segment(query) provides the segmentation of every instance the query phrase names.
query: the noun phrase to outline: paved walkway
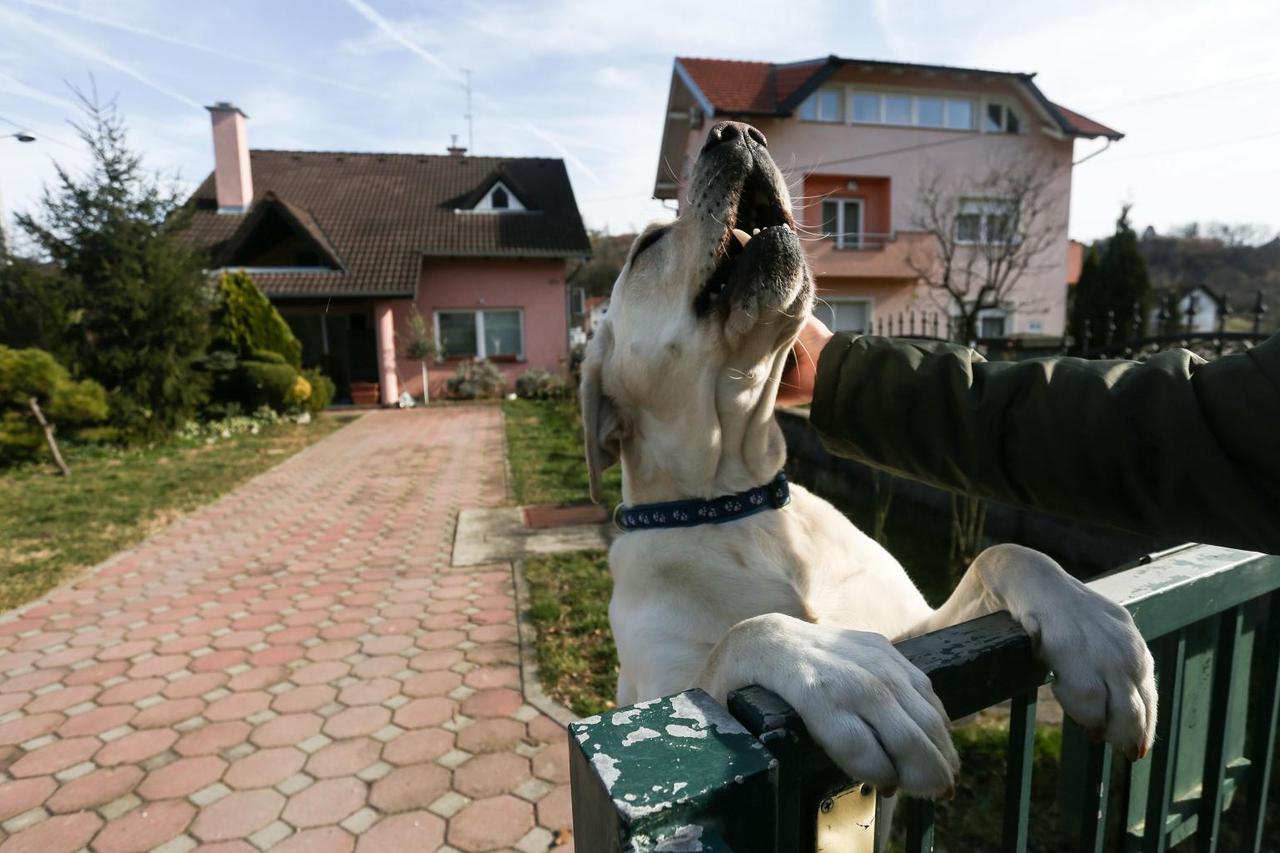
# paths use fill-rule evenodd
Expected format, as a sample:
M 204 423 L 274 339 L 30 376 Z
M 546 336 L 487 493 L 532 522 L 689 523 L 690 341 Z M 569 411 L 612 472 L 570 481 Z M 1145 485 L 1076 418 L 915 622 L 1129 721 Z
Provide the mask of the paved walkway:
M 0 618 L 0 852 L 171 850 L 431 851 L 545 850 L 570 823 L 566 749 L 561 728 L 522 700 L 511 574 L 507 564 L 450 569 L 450 544 L 459 508 L 500 504 L 504 499 L 501 418 L 494 407 L 453 407 L 418 412 L 374 412 L 24 610 Z

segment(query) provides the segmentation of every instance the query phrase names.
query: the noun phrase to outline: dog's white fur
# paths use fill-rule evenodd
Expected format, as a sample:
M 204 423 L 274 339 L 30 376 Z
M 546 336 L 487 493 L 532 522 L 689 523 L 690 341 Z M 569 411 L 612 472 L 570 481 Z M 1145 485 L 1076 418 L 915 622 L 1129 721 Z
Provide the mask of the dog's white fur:
M 1084 587 L 1044 554 L 1008 544 L 981 553 L 944 606 L 932 611 L 896 559 L 825 501 L 796 485 L 789 506 L 721 525 L 629 532 L 615 542 L 609 556 L 614 585 L 609 615 L 621 663 L 617 701 L 627 704 L 700 686 L 722 702 L 730 690 L 753 683 L 775 691 L 797 709 L 821 747 L 853 778 L 923 796 L 941 796 L 951 789 L 959 767 L 946 712 L 925 676 L 896 651 L 891 642 L 1004 609 L 1025 628 L 1056 677 L 1053 688 L 1067 714 L 1133 759 L 1151 745 L 1157 715 L 1152 658 L 1127 612 Z M 793 233 L 772 229 L 772 241 L 737 261 L 734 281 L 706 312 L 694 307 L 724 245 L 748 177 L 790 211 L 785 185 L 766 151 L 743 134 L 703 153 L 694 172 L 687 210 L 657 239 L 628 261 L 614 287 L 606 318 L 587 349 L 582 391 L 588 462 L 596 497 L 601 470 L 620 459 L 626 504 L 728 495 L 768 482 L 784 463 L 786 446 L 772 415 L 779 376 L 811 303 L 811 280 Z

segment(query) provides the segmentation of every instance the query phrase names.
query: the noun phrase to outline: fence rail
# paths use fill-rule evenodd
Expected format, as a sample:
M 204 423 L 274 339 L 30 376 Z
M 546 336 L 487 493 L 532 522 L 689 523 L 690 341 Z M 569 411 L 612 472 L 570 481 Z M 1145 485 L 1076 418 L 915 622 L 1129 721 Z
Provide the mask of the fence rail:
M 1243 796 L 1245 834 L 1232 849 L 1262 851 L 1263 820 L 1274 750 L 1280 680 L 1280 620 L 1268 617 L 1280 600 L 1280 558 L 1198 544 L 1169 551 L 1089 583 L 1092 588 L 1127 607 L 1156 658 L 1161 713 L 1156 744 L 1148 758 L 1123 768 L 1121 789 L 1112 792 L 1112 753 L 1108 745 L 1091 743 L 1074 723 L 1064 723 L 1060 802 L 1074 849 L 1162 851 L 1194 834 L 1198 852 L 1221 849 L 1221 814 Z M 816 850 L 847 803 L 850 815 L 871 792 L 845 778 L 809 737 L 795 711 L 768 690 L 752 686 L 731 694 L 726 710 L 697 689 L 571 724 L 571 767 L 575 839 L 579 849 L 594 851 L 693 850 L 771 851 Z M 1024 851 L 1027 845 L 1037 689 L 1049 676 L 1034 658 L 1029 638 L 1006 614 L 1000 613 L 897 644 L 897 648 L 929 677 L 953 720 L 1010 699 L 1011 709 L 1002 851 Z M 931 851 L 936 828 L 931 802 L 907 799 L 904 807 L 908 853 Z M 844 826 L 864 846 L 827 849 L 874 850 L 874 821 L 858 819 Z

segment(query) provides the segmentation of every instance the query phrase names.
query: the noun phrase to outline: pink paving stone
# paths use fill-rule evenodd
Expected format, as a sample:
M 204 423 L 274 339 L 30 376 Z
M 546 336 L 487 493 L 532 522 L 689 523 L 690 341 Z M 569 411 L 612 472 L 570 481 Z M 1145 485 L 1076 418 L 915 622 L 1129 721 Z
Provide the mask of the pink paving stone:
M 319 644 L 308 649 L 305 656 L 312 661 L 333 661 L 340 660 L 360 650 L 360 644 L 351 640 L 342 640 Z
M 514 611 L 509 609 L 491 609 L 489 610 L 483 610 L 471 616 L 471 621 L 476 624 L 481 625 L 505 625 L 514 622 L 515 618 Z
M 135 766 L 119 767 L 100 769 L 68 782 L 62 783 L 45 805 L 48 810 L 55 813 L 65 813 L 95 808 L 111 801 L 133 790 L 143 776 L 143 770 Z
M 160 655 L 136 664 L 126 673 L 129 678 L 146 678 L 154 676 L 162 676 L 186 668 L 191 659 L 185 655 Z
M 350 706 L 376 704 L 383 702 L 400 692 L 401 684 L 397 680 L 386 678 L 377 678 L 368 681 L 364 681 L 350 686 L 342 690 L 338 697 L 338 701 L 342 704 Z
M 385 817 L 370 829 L 360 835 L 356 853 L 418 853 L 422 851 L 435 850 L 444 845 L 445 821 L 430 812 L 420 810 Z
M 477 721 L 459 732 L 456 739 L 458 748 L 473 753 L 486 753 L 512 749 L 526 739 L 526 726 L 517 720 L 506 718 L 495 718 Z
M 287 679 L 288 671 L 284 666 L 257 667 L 237 674 L 231 678 L 227 685 L 228 689 L 236 691 L 260 690 L 274 685 Z
M 366 705 L 346 709 L 327 719 L 321 731 L 331 738 L 340 739 L 372 734 L 387 725 L 391 719 L 391 710 L 377 705 Z
M 141 711 L 130 721 L 135 728 L 153 728 L 170 726 L 201 714 L 205 706 L 204 700 L 197 698 L 167 700 L 155 705 L 150 706 Z
M 450 789 L 450 773 L 440 765 L 426 763 L 398 768 L 374 783 L 369 795 L 369 803 L 383 812 L 391 813 L 425 808 Z
M 32 694 L 23 692 L 21 693 L 4 694 L 0 695 L 0 715 L 6 714 L 11 711 L 21 708 L 32 700 Z
M 200 840 L 207 842 L 246 838 L 272 822 L 278 817 L 285 804 L 285 797 L 270 788 L 232 793 L 205 808 L 199 813 L 191 827 L 191 833 Z
M 101 818 L 89 811 L 75 814 L 53 817 L 32 826 L 12 836 L 0 846 L 0 853 L 68 853 L 84 849 L 103 823 Z
M 120 704 L 131 704 L 143 698 L 160 692 L 169 683 L 161 678 L 145 678 L 147 679 L 130 680 L 116 685 L 103 691 L 97 699 L 99 705 Z
M 395 711 L 394 720 L 397 725 L 409 729 L 437 726 L 453 717 L 457 705 L 454 700 L 442 697 L 414 699 Z
M 0 745 L 19 744 L 48 733 L 57 728 L 64 719 L 63 714 L 50 712 L 19 717 L 7 723 L 0 724 Z
M 263 747 L 295 745 L 319 733 L 323 722 L 322 718 L 312 713 L 299 713 L 282 715 L 258 726 L 253 732 L 250 738 L 253 743 Z
M 403 685 L 403 692 L 410 697 L 422 697 L 441 696 L 461 685 L 463 680 L 461 675 L 447 670 L 426 672 L 412 677 L 406 680 Z
M 346 777 L 319 781 L 291 797 L 281 817 L 292 826 L 302 829 L 338 823 L 363 806 L 366 799 L 366 784 L 357 778 Z
M 178 654 L 186 654 L 208 645 L 208 638 L 202 636 L 178 637 L 177 638 L 163 642 L 156 647 L 156 653 L 161 655 Z
M 249 647 L 263 640 L 264 635 L 261 631 L 251 630 L 244 631 L 233 631 L 214 639 L 212 644 L 215 649 L 236 649 Z
M 39 714 L 51 711 L 60 711 L 93 698 L 98 691 L 98 687 L 91 685 L 84 685 L 73 687 L 67 687 L 44 694 L 33 699 L 25 707 L 26 714 Z
M 422 621 L 422 628 L 432 631 L 450 629 L 455 629 L 469 621 L 469 616 L 460 612 L 452 612 L 432 615 Z
M 480 665 L 509 664 L 514 665 L 519 664 L 519 654 L 516 646 L 508 643 L 490 644 L 476 646 L 466 652 L 466 659 L 470 662 Z
M 271 645 L 278 646 L 297 644 L 316 636 L 316 629 L 312 626 L 298 626 L 286 628 L 266 635 L 266 642 Z
M 530 737 L 538 742 L 547 743 L 559 743 L 567 740 L 567 732 L 564 726 L 545 716 L 539 716 L 531 721 L 528 726 Z
M 251 691 L 253 692 L 234 693 L 210 703 L 204 712 L 204 716 L 212 722 L 242 719 L 252 716 L 268 708 L 272 699 L 272 695 L 264 691 Z
M 271 612 L 256 613 L 233 621 L 230 627 L 235 631 L 241 631 L 254 630 L 267 627 L 277 623 L 279 618 L 277 613 Z
M 95 650 L 91 648 L 76 648 L 72 647 L 56 653 L 41 656 L 35 663 L 38 668 L 47 669 L 69 666 L 94 656 Z
M 45 670 L 43 671 L 35 671 L 0 682 L 0 693 L 14 693 L 39 690 L 37 689 L 59 681 L 67 674 L 65 670 Z
M 473 629 L 469 633 L 468 639 L 475 643 L 480 644 L 492 642 L 505 641 L 515 643 L 519 637 L 514 625 L 506 625 L 488 625 Z
M 447 835 L 448 843 L 464 851 L 487 851 L 496 848 L 511 847 L 534 826 L 533 805 L 509 795 L 503 795 L 474 801 L 459 812 L 450 820 Z
M 296 833 L 272 848 L 273 853 L 346 853 L 354 848 L 355 840 L 350 834 L 335 826 L 322 827 L 324 828 L 306 830 Z
M 174 745 L 174 750 L 181 756 L 208 755 L 217 754 L 223 750 L 245 742 L 249 737 L 251 729 L 250 725 L 242 721 L 225 721 L 210 724 L 186 733 Z
M 477 756 L 458 767 L 454 773 L 454 788 L 469 797 L 476 799 L 510 792 L 530 777 L 530 768 L 528 760 L 512 752 L 497 752 Z
M 520 692 L 506 688 L 499 688 L 488 690 L 482 690 L 465 699 L 461 705 L 462 713 L 473 718 L 484 718 L 509 716 L 521 707 L 524 698 Z
M 445 613 L 461 611 L 467 609 L 471 603 L 464 600 L 442 600 L 434 600 L 426 606 L 427 612 L 432 613 Z
M 314 663 L 302 667 L 294 671 L 290 680 L 301 686 L 330 683 L 348 674 L 351 665 L 345 663 L 334 661 Z
M 413 646 L 413 638 L 403 635 L 387 635 L 373 638 L 363 643 L 361 651 L 369 655 L 384 655 L 397 654 Z
M 131 733 L 109 743 L 95 756 L 95 761 L 100 765 L 106 767 L 118 764 L 137 763 L 166 750 L 178 740 L 179 732 L 165 729 L 151 729 Z
M 130 704 L 111 704 L 103 708 L 94 708 L 77 716 L 69 717 L 63 725 L 59 726 L 58 733 L 65 738 L 76 738 L 80 735 L 101 734 L 118 726 L 122 726 L 137 716 L 138 710 Z
M 567 747 L 563 744 L 557 743 L 548 745 L 530 759 L 534 775 L 551 782 L 560 784 L 569 783 L 569 755 Z
M 326 685 L 313 685 L 304 687 L 298 687 L 276 695 L 271 704 L 271 709 L 279 713 L 292 713 L 313 710 L 332 702 L 337 693 L 336 688 Z
M 248 658 L 248 654 L 243 650 L 221 650 L 193 659 L 188 668 L 193 672 L 201 672 L 224 671 L 229 668 L 243 662 Z
M 454 734 L 444 729 L 431 728 L 407 732 L 387 743 L 383 749 L 383 759 L 391 764 L 404 765 L 433 761 L 453 748 L 455 740 Z M 463 730 L 469 731 L 473 726 Z
M 401 618 L 397 619 L 389 619 L 372 627 L 372 632 L 377 635 L 410 634 L 417 630 L 419 626 L 418 620 L 413 618 Z
M 17 778 L 53 774 L 86 760 L 101 748 L 101 742 L 94 737 L 80 737 L 78 738 L 62 739 L 27 753 L 12 764 L 8 769 L 10 775 Z
M 171 698 L 185 698 L 199 696 L 224 685 L 228 680 L 228 674 L 219 672 L 209 672 L 192 675 L 173 682 L 162 691 L 165 696 Z
M 0 821 L 4 821 L 12 817 L 42 804 L 57 787 L 57 783 L 52 777 L 44 776 L 36 778 L 22 779 L 0 783 Z
M 272 786 L 291 776 L 303 767 L 306 755 L 293 747 L 282 747 L 258 750 L 240 759 L 230 766 L 225 775 L 224 782 L 232 788 L 247 789 Z
M 108 823 L 94 840 L 94 850 L 103 853 L 140 853 L 154 849 L 181 834 L 191 822 L 197 810 L 188 802 L 174 799 L 145 804 Z
M 319 633 L 320 637 L 326 640 L 344 640 L 352 638 L 364 633 L 367 627 L 364 623 L 356 622 L 348 622 L 331 625 L 321 629 Z
M 466 674 L 464 681 L 467 686 L 480 690 L 490 688 L 505 687 L 519 689 L 520 685 L 520 674 L 518 668 L 510 666 L 495 666 L 493 667 L 480 667 Z
M 352 670 L 352 675 L 364 679 L 369 679 L 390 676 L 395 674 L 406 668 L 406 659 L 398 655 L 388 655 L 384 656 L 372 657 L 355 664 Z
M 447 630 L 424 633 L 417 638 L 416 645 L 420 648 L 426 650 L 433 650 L 452 647 L 468 639 L 466 633 L 458 630 Z
M 539 824 L 552 830 L 571 828 L 572 824 L 572 813 L 571 790 L 567 784 L 558 786 L 537 802 L 537 816 Z
M 301 657 L 305 650 L 302 646 L 295 645 L 279 645 L 254 653 L 249 659 L 250 666 L 262 667 L 286 664 Z
M 329 778 L 346 775 L 352 776 L 377 761 L 383 748 L 380 742 L 366 738 L 356 738 L 332 743 L 315 752 L 306 762 L 306 772 L 319 778 Z
M 121 643 L 97 652 L 96 657 L 99 661 L 115 661 L 128 659 L 152 650 L 155 644 L 152 640 L 138 640 Z
M 138 795 L 150 800 L 160 800 L 185 797 L 215 782 L 222 776 L 227 763 L 217 756 L 207 755 L 180 759 L 150 772 L 137 790 Z

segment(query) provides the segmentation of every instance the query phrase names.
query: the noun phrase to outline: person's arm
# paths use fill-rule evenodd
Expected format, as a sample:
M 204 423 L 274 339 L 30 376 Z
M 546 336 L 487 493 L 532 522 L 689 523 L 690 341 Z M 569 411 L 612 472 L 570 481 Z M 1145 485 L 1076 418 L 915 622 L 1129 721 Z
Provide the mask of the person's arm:
M 1164 352 L 1146 361 L 1093 361 L 1067 357 L 991 363 L 964 346 L 837 334 L 823 348 L 814 380 L 811 419 L 830 451 L 927 483 L 1012 505 L 1081 519 L 1155 536 L 1280 553 L 1280 335 L 1245 353 L 1206 362 L 1184 350 Z

